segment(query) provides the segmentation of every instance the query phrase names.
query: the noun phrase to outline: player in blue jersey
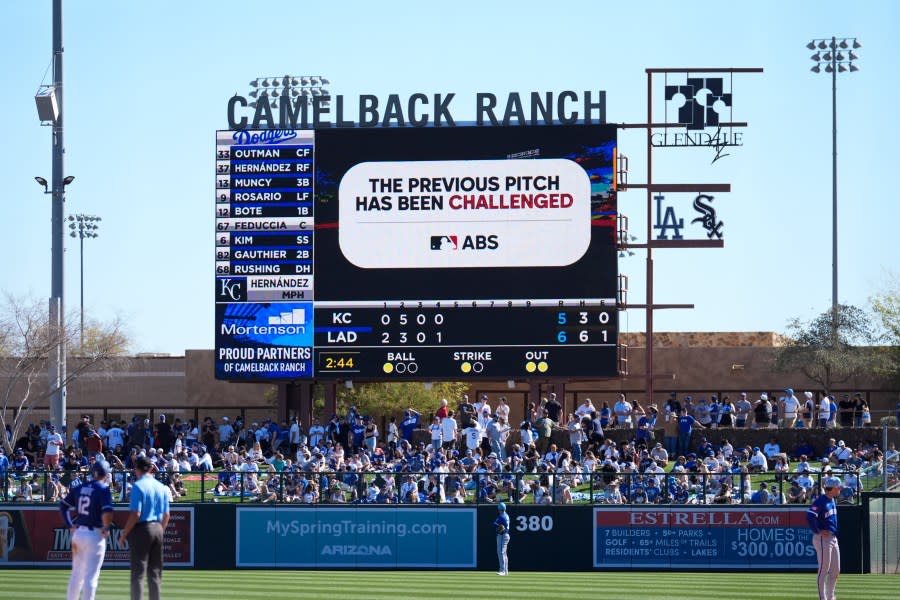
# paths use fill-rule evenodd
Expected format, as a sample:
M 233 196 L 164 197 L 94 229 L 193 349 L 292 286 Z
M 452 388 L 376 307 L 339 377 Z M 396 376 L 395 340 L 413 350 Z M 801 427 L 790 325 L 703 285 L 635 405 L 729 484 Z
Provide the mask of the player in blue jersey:
M 501 502 L 497 505 L 498 510 L 498 514 L 493 523 L 496 532 L 499 567 L 497 574 L 503 576 L 508 575 L 508 563 L 507 550 L 510 538 L 509 530 L 510 528 L 510 519 L 507 513 L 505 504 Z
M 842 486 L 840 478 L 835 477 L 826 477 L 823 481 L 823 493 L 814 500 L 807 512 L 807 521 L 813 534 L 813 545 L 816 551 L 818 563 L 818 571 L 817 580 L 819 600 L 834 600 L 836 583 L 840 572 L 840 555 L 837 536 L 838 530 L 838 518 L 834 498 L 840 495 Z
M 60 502 L 59 509 L 66 526 L 71 529 L 72 570 L 67 593 L 67 600 L 94 600 L 106 548 L 106 540 L 109 535 L 113 515 L 112 498 L 108 483 L 110 465 L 104 461 L 96 461 L 92 467 L 93 480 L 73 487 L 66 497 Z M 69 512 L 74 510 L 76 514 L 74 523 Z

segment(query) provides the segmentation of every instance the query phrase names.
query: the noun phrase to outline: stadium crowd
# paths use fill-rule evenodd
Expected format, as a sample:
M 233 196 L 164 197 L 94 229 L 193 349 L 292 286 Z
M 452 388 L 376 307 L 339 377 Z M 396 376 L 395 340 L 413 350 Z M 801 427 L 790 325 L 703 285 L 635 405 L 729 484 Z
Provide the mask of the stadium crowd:
M 789 390 L 774 402 L 764 393 L 752 402 L 742 393 L 738 401 L 670 396 L 661 413 L 653 403 L 645 408 L 621 394 L 611 407 L 604 401 L 598 409 L 588 398 L 568 415 L 554 394 L 528 406 L 525 418 L 514 431 L 509 423 L 510 407 L 504 397 L 492 409 L 485 395 L 472 403 L 465 395 L 454 411 L 444 399 L 429 421 L 410 407 L 399 422 L 392 416 L 383 435 L 373 418 L 358 413 L 355 406 L 323 423 L 317 419 L 305 427 L 299 420 L 249 422 L 223 415 L 218 423 L 208 417 L 201 422 L 133 417 L 131 421 L 104 421 L 95 427 L 86 414 L 73 430 L 69 441 L 49 423 L 33 424 L 16 443 L 13 457 L 0 453 L 0 499 L 54 502 L 65 496 L 68 488 L 89 478 L 92 462 L 104 457 L 118 474 L 112 478 L 114 498 L 127 499 L 131 483 L 129 473 L 139 455 L 148 457 L 175 500 L 187 495 L 186 482 L 201 473 L 212 501 L 237 496 L 246 501 L 317 503 L 413 503 L 526 502 L 538 504 L 583 502 L 618 503 L 808 503 L 820 493 L 819 478 L 828 474 L 842 475 L 846 485 L 843 500 L 852 501 L 867 477 L 896 477 L 898 453 L 893 443 L 885 452 L 873 443 L 862 443 L 853 449 L 831 436 L 820 449 L 805 444 L 782 450 L 775 435 L 762 447 L 734 447 L 726 440 L 714 445 L 701 435 L 703 429 L 722 428 L 835 428 L 867 426 L 872 421 L 861 395 L 835 402 L 827 396 L 817 403 L 808 392 L 802 401 Z M 626 431 L 630 440 L 618 444 L 604 434 L 613 428 Z M 553 442 L 561 433 L 568 438 L 568 448 Z

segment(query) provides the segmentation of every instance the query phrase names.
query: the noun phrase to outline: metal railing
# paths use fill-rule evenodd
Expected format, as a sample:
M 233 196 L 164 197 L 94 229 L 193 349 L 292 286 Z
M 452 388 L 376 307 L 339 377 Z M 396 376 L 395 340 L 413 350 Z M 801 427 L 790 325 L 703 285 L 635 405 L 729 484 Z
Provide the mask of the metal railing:
M 174 501 L 192 503 L 210 502 L 328 504 L 492 504 L 500 501 L 515 504 L 681 504 L 704 505 L 741 504 L 806 504 L 820 491 L 823 473 L 686 473 L 616 473 L 612 472 L 538 473 L 507 472 L 499 473 L 359 472 L 355 471 L 281 472 L 271 470 L 259 472 L 231 471 L 157 472 L 155 477 L 170 488 Z M 73 485 L 85 480 L 87 472 L 34 470 L 0 475 L 0 502 L 58 502 Z M 861 492 L 879 487 L 883 479 L 856 471 L 832 471 L 831 475 L 840 477 L 846 484 L 839 502 L 859 504 Z M 112 473 L 110 480 L 114 502 L 128 502 L 133 472 L 118 470 Z M 801 494 L 790 484 L 796 476 Z M 896 469 L 888 476 L 896 478 Z

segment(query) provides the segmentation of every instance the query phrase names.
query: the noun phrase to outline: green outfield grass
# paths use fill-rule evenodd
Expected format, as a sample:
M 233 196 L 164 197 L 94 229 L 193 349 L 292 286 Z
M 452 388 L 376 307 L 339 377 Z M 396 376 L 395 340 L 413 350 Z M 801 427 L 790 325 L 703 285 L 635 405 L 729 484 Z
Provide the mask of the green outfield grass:
M 686 600 L 691 599 L 799 600 L 817 598 L 815 574 L 777 573 L 634 573 L 511 573 L 507 578 L 484 572 L 384 571 L 204 571 L 175 569 L 164 572 L 163 597 L 167 600 L 278 600 L 283 599 L 330 600 L 344 598 L 398 600 L 415 600 L 437 598 L 469 600 L 544 599 Z M 45 570 L 0 570 L 0 592 L 4 598 L 17 599 L 64 598 L 69 572 L 63 569 Z M 842 575 L 836 593 L 841 600 L 897 600 L 898 578 L 890 576 L 870 575 Z M 102 573 L 97 600 L 118 600 L 128 595 L 128 571 L 107 569 Z

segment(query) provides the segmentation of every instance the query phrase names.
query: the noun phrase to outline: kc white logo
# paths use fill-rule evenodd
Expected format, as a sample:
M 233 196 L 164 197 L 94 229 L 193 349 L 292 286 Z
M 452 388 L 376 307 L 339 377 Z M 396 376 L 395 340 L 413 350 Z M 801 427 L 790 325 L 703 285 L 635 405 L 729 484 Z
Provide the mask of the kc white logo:
M 242 279 L 238 280 L 234 280 L 230 278 L 219 278 L 220 285 L 219 296 L 222 297 L 226 296 L 232 300 L 237 301 L 241 299 L 242 295 L 244 280 Z

